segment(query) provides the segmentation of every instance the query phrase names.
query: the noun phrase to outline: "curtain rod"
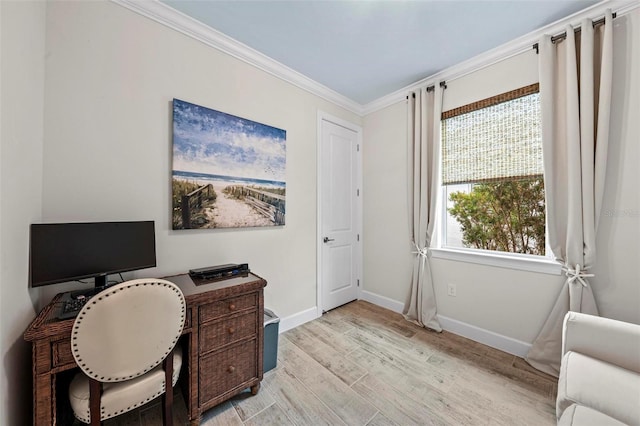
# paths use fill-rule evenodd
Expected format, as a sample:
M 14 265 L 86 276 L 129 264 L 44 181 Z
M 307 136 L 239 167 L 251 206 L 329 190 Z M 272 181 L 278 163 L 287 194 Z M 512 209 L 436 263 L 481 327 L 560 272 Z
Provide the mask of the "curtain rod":
M 431 85 L 426 88 L 426 91 L 427 93 L 433 91 L 435 89 L 435 85 Z M 415 98 L 415 93 L 412 93 L 412 97 Z M 406 97 L 407 101 L 409 98 L 408 94 Z M 442 82 L 441 85 L 442 87 Z
M 561 40 L 566 39 L 567 35 L 566 31 L 551 37 L 551 42 L 554 43 Z M 599 19 L 592 22 L 593 29 L 605 23 L 605 16 Z M 536 53 L 539 53 L 539 44 L 535 43 L 532 48 L 536 50 Z M 582 28 L 578 27 L 573 30 L 576 34 L 580 32 Z M 614 12 L 612 15 L 612 19 L 616 18 L 617 14 Z
M 431 85 L 425 88 L 427 93 L 435 90 L 435 85 Z M 443 90 L 447 88 L 446 81 L 441 81 L 439 84 L 439 85 Z M 415 93 L 411 93 L 412 97 L 415 98 Z M 407 95 L 406 97 L 407 101 L 409 99 L 409 95 Z

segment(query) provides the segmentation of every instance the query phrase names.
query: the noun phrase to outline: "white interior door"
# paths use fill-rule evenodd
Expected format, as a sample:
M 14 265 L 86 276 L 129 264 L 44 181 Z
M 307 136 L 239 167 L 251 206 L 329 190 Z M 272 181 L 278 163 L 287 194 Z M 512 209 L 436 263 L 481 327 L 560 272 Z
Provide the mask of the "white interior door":
M 359 211 L 358 165 L 359 153 L 359 132 L 323 119 L 321 123 L 320 152 L 320 252 L 320 305 L 323 312 L 357 299 L 358 294 L 360 262 Z

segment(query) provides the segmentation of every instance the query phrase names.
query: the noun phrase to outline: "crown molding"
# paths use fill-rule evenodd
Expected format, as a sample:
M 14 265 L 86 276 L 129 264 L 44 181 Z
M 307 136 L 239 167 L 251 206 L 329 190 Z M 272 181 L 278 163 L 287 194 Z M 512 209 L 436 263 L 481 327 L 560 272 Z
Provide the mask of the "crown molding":
M 611 9 L 616 12 L 618 17 L 630 12 L 640 6 L 640 0 L 605 0 L 583 10 L 557 21 L 474 57 L 393 92 L 364 105 L 361 114 L 366 115 L 405 100 L 408 92 L 444 81 L 450 81 L 492 65 L 524 52 L 533 48 L 533 44 L 537 43 L 541 36 L 547 34 L 557 34 L 563 32 L 567 25 L 579 26 L 582 19 L 588 18 L 595 19 L 602 17 L 607 9 Z
M 240 60 L 278 78 L 360 116 L 363 116 L 363 105 L 348 98 L 271 58 L 232 38 L 190 17 L 157 0 L 111 0 L 112 2 L 166 26 Z
M 112 2 L 175 30 L 229 55 L 360 116 L 364 116 L 399 102 L 405 100 L 407 92 L 443 81 L 450 81 L 502 61 L 531 49 L 543 34 L 556 34 L 562 32 L 568 24 L 579 25 L 581 20 L 587 18 L 596 19 L 603 15 L 606 9 L 611 9 L 621 16 L 639 7 L 640 0 L 605 0 L 592 6 L 474 57 L 393 92 L 364 105 L 360 104 L 240 42 L 184 14 L 157 0 L 111 0 Z

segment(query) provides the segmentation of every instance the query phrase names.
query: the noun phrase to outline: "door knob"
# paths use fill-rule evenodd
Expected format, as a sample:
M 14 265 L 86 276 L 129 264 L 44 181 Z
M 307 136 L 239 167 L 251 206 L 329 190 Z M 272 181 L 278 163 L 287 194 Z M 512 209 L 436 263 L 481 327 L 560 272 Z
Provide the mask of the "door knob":
M 332 241 L 334 241 L 334 239 L 331 239 L 327 237 L 324 237 L 323 242 L 326 243 Z

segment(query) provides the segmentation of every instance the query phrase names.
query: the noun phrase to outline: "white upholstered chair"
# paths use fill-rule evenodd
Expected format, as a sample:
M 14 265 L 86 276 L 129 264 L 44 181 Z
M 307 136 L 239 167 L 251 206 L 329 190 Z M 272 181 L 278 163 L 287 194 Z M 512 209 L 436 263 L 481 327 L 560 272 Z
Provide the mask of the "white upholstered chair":
M 172 425 L 172 413 L 173 387 L 177 381 L 182 363 L 182 353 L 179 345 L 176 346 L 184 325 L 186 308 L 183 293 L 174 283 L 160 279 L 137 279 L 118 284 L 108 288 L 91 298 L 79 313 L 73 325 L 71 341 L 73 355 L 82 372 L 77 373 L 70 385 L 69 392 L 70 402 L 76 418 L 92 425 L 99 425 L 102 421 L 129 411 L 163 395 L 163 421 L 165 425 Z
M 556 406 L 558 425 L 567 426 L 621 426 L 625 425 L 640 426 L 640 325 L 570 311 L 565 317 L 563 328 L 563 354 L 559 379 Z

